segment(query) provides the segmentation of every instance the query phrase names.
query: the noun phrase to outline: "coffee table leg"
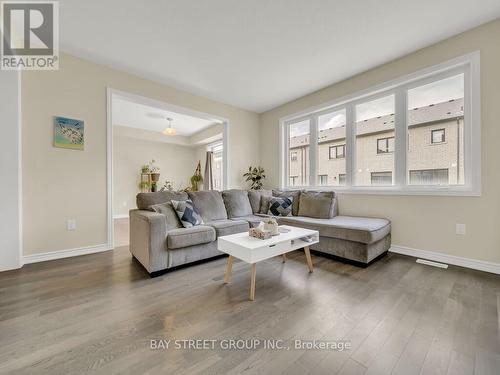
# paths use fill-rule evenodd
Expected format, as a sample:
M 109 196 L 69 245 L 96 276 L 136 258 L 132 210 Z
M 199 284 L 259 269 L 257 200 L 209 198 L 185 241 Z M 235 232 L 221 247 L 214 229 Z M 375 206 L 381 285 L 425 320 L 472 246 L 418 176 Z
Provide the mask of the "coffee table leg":
M 286 254 L 282 254 L 283 263 L 287 262 L 286 261 Z
M 252 264 L 251 274 L 251 278 L 250 293 L 249 299 L 253 301 L 255 298 L 255 293 L 256 275 L 256 263 Z
M 230 255 L 228 258 L 226 271 L 224 277 L 224 284 L 225 284 L 229 283 L 231 275 L 233 262 L 234 258 Z
M 308 246 L 305 246 L 304 249 L 305 254 L 307 262 L 307 265 L 310 273 L 314 272 L 313 271 L 313 266 L 311 258 L 310 251 Z

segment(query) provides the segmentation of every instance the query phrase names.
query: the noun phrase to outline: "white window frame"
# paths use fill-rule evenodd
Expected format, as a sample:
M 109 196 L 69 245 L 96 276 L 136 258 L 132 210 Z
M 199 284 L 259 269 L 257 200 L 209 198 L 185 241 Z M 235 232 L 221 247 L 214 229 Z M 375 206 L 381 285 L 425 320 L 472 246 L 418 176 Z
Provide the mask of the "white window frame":
M 214 154 L 215 152 L 219 152 L 221 151 L 216 151 L 214 150 L 220 147 L 222 148 L 221 152 L 222 156 L 222 172 L 221 170 L 222 175 L 222 179 L 220 189 L 220 191 L 225 190 L 224 186 L 224 182 L 225 170 L 226 167 L 224 163 L 225 161 L 224 156 L 225 152 L 224 148 L 224 142 L 223 140 L 219 140 L 208 144 L 206 148 L 207 152 L 211 152 Z M 214 162 L 214 160 L 211 161 Z M 215 185 L 214 188 L 215 190 Z
M 217 152 L 213 150 L 219 146 L 222 147 L 222 153 L 224 149 L 224 144 L 223 140 L 219 140 L 211 143 L 207 144 L 207 151 L 215 152 Z
M 347 193 L 408 195 L 436 195 L 481 196 L 481 165 L 480 70 L 480 51 L 471 53 L 390 81 L 382 84 L 306 110 L 284 117 L 280 119 L 280 189 L 293 189 L 306 188 L 312 190 L 334 190 Z M 465 185 L 409 185 L 409 174 L 407 166 L 407 91 L 434 81 L 441 80 L 460 73 L 464 73 L 464 159 Z M 394 185 L 385 187 L 375 186 L 356 186 L 353 180 L 353 173 L 355 169 L 355 105 L 393 94 L 395 98 L 395 147 Z M 346 108 L 346 148 L 345 152 L 346 168 L 346 186 L 317 186 L 318 167 L 318 116 Z M 306 119 L 310 120 L 310 151 L 309 186 L 296 186 L 292 187 L 288 185 L 288 147 L 289 125 Z

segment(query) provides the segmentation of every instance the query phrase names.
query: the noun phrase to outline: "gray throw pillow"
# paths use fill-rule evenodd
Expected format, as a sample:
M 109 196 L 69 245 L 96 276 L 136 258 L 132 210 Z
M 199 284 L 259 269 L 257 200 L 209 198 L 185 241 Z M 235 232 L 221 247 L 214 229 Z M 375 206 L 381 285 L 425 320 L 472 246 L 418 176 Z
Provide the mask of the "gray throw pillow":
M 201 217 L 195 209 L 191 200 L 181 201 L 176 201 L 172 200 L 171 203 L 176 212 L 178 217 L 182 224 L 185 228 L 189 228 L 194 226 L 203 224 L 204 223 Z
M 287 191 L 273 190 L 273 196 L 278 197 L 292 197 L 293 200 L 292 213 L 293 216 L 298 216 L 299 208 L 299 199 L 301 191 L 299 190 L 291 190 Z
M 247 190 L 232 189 L 230 190 L 222 191 L 222 195 L 226 209 L 228 217 L 231 218 L 239 217 L 248 216 L 253 214 L 252 208 L 249 199 Z
M 145 210 L 149 209 L 153 205 L 169 202 L 172 200 L 180 201 L 189 199 L 187 192 L 165 191 L 162 192 L 138 193 L 136 197 L 137 208 Z
M 273 196 L 261 196 L 260 207 L 259 213 L 262 214 L 267 214 L 269 209 L 269 203 Z
M 151 210 L 161 214 L 165 215 L 166 217 L 167 230 L 178 228 L 182 228 L 183 226 L 178 217 L 177 214 L 172 205 L 170 201 L 165 203 L 163 203 L 150 206 Z
M 252 210 L 254 214 L 258 213 L 265 214 L 267 213 L 268 206 L 268 202 L 264 202 L 267 204 L 263 205 L 262 206 L 262 201 L 267 197 L 272 197 L 272 190 L 268 190 L 263 189 L 259 190 L 249 190 L 248 192 L 248 196 Z
M 303 216 L 321 219 L 328 219 L 333 218 L 336 214 L 336 203 L 335 192 L 331 191 L 320 192 L 314 191 L 307 191 L 305 192 L 301 192 L 300 198 L 299 211 L 299 216 Z
M 269 199 L 269 207 L 268 214 L 276 216 L 290 216 L 292 211 L 293 197 L 284 197 L 282 198 L 274 197 Z
M 220 220 L 228 218 L 226 209 L 223 201 L 221 192 L 216 190 L 189 192 L 189 198 L 193 203 L 194 206 L 205 222 L 210 222 L 216 220 Z

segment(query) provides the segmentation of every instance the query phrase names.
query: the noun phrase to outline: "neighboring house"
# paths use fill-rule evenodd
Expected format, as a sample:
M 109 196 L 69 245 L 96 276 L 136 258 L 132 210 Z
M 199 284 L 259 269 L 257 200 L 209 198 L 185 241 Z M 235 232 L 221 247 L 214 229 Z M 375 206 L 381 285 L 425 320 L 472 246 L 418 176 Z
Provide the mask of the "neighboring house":
M 456 185 L 464 184 L 463 98 L 408 110 L 409 124 L 407 161 L 409 173 L 409 183 L 419 185 Z M 394 114 L 369 119 L 356 123 L 356 167 L 355 184 L 360 186 L 373 185 L 389 185 L 393 184 L 394 166 Z M 346 153 L 345 126 L 319 130 L 318 161 L 318 170 L 317 185 L 328 186 L 341 186 L 345 184 L 345 157 Z M 289 166 L 290 186 L 307 186 L 309 173 L 309 134 L 290 138 L 290 155 Z

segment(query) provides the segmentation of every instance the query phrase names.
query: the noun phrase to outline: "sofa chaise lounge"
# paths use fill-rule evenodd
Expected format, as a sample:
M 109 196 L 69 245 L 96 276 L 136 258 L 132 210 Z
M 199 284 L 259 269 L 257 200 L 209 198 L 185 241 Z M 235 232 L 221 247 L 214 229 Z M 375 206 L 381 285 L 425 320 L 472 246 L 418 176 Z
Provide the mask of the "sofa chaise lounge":
M 278 223 L 287 225 L 319 230 L 320 242 L 310 249 L 365 266 L 369 264 L 387 252 L 391 242 L 391 225 L 388 219 L 339 216 L 337 195 L 333 192 L 258 190 L 260 191 L 232 189 L 227 191 L 173 192 L 169 191 L 150 193 L 138 193 L 137 198 L 137 209 L 130 210 L 130 252 L 141 263 L 152 277 L 175 267 L 223 255 L 217 248 L 217 237 L 246 231 L 268 217 L 269 200 L 273 197 L 292 197 L 293 205 L 290 216 L 277 216 Z M 203 220 L 203 224 L 187 228 L 183 227 L 170 201 L 181 201 L 190 199 Z

